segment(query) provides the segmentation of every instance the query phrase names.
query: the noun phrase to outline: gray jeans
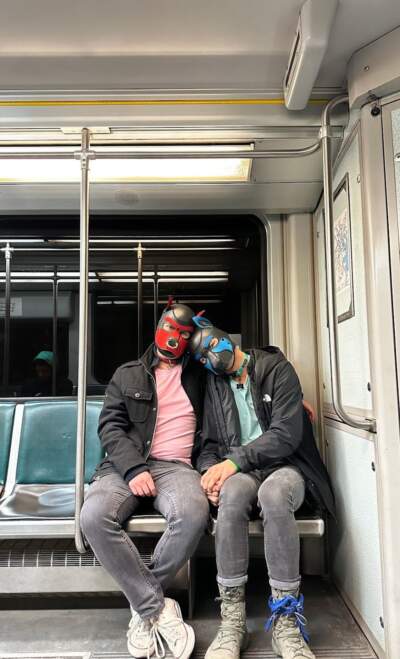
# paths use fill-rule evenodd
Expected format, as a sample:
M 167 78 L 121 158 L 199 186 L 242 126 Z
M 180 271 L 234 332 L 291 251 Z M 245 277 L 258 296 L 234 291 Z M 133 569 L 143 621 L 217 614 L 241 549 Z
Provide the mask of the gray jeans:
M 294 588 L 300 585 L 299 564 L 300 543 L 294 513 L 301 505 L 304 499 L 305 485 L 302 475 L 296 468 L 289 466 L 278 469 L 261 482 L 254 473 L 237 473 L 226 480 L 221 490 L 216 533 L 216 556 L 218 572 L 217 580 L 223 586 L 235 586 L 246 583 L 249 558 L 248 537 L 248 524 L 250 515 L 257 501 L 260 509 L 264 527 L 264 542 L 265 554 L 271 587 L 282 589 Z
M 94 481 L 90 486 L 82 509 L 81 520 L 82 529 L 100 563 L 110 573 L 126 596 L 132 607 L 144 618 L 154 616 L 162 609 L 164 598 L 163 592 L 179 570 L 193 553 L 207 525 L 209 516 L 209 505 L 200 485 L 200 475 L 189 466 L 181 462 L 154 461 L 150 460 L 148 464 L 157 490 L 157 495 L 154 500 L 154 508 L 164 516 L 169 525 L 156 546 L 150 567 L 145 565 L 135 545 L 123 528 L 123 523 L 138 508 L 141 498 L 135 496 L 118 473 L 108 474 Z

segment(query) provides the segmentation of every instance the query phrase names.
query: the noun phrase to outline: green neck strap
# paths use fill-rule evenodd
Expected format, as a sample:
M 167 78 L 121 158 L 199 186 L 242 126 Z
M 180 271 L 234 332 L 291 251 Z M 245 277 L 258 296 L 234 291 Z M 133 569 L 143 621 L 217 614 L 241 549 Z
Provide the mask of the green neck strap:
M 230 374 L 231 377 L 241 377 L 242 374 L 248 363 L 249 363 L 250 357 L 251 356 L 246 353 L 244 353 L 244 358 L 242 363 L 240 367 L 235 371 Z

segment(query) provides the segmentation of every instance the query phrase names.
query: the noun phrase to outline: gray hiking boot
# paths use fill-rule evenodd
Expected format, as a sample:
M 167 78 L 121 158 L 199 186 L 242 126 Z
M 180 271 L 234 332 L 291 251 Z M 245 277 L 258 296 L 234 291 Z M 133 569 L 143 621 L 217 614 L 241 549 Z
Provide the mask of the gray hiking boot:
M 299 595 L 299 591 L 285 591 L 272 589 L 272 596 L 269 601 L 272 614 L 267 624 L 267 630 L 272 626 L 272 647 L 277 656 L 283 659 L 316 659 L 308 644 L 308 637 L 304 628 L 307 621 L 303 614 L 303 607 L 304 597 Z
M 220 598 L 221 604 L 221 623 L 216 636 L 207 651 L 204 659 L 239 659 L 240 655 L 240 651 L 246 648 L 248 643 L 248 632 L 246 626 L 245 599 L 245 586 L 230 587 L 226 587 L 219 585 Z

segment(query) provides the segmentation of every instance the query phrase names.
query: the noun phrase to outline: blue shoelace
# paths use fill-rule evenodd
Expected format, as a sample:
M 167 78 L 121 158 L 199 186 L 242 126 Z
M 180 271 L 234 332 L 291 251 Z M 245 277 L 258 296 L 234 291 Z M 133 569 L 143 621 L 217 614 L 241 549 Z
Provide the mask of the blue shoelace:
M 292 594 L 280 599 L 274 600 L 271 595 L 268 601 L 268 605 L 271 611 L 271 615 L 265 625 L 266 631 L 269 631 L 276 619 L 280 616 L 287 616 L 294 615 L 298 627 L 305 641 L 309 644 L 309 637 L 305 629 L 307 621 L 303 614 L 304 606 L 304 596 L 301 594 L 297 600 Z

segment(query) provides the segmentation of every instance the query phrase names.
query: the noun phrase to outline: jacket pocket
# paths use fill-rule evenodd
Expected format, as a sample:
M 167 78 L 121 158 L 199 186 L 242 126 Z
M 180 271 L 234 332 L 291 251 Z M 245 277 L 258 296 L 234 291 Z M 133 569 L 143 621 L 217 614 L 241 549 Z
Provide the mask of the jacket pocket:
M 133 387 L 128 387 L 123 393 L 130 420 L 136 422 L 142 422 L 146 420 L 150 411 L 153 394 L 154 392 Z

